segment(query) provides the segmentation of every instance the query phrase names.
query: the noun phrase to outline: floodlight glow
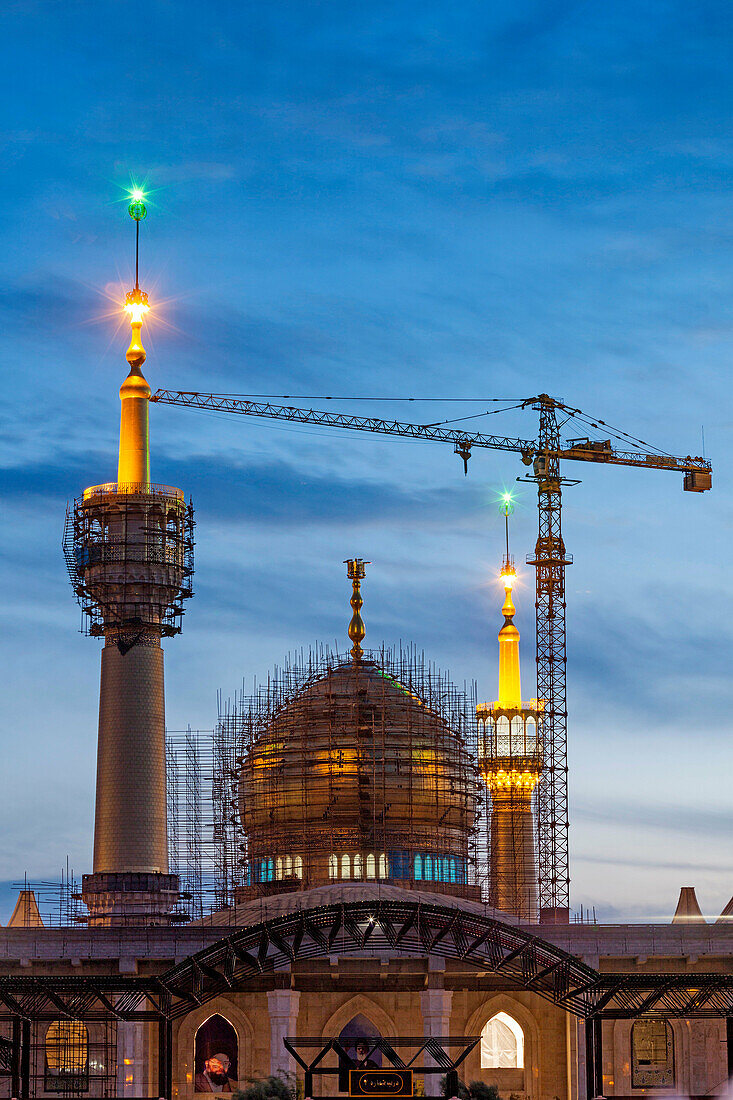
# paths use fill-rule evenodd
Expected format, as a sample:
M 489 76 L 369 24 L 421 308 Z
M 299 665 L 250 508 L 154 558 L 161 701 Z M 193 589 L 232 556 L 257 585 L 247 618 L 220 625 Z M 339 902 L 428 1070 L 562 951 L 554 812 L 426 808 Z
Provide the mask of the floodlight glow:
M 127 302 L 124 308 L 125 312 L 130 316 L 132 322 L 136 324 L 141 324 L 144 316 L 150 310 L 150 306 L 146 303 L 140 302 Z
M 124 306 L 124 310 L 129 316 L 132 324 L 140 326 L 145 315 L 150 310 L 147 294 L 143 291 L 136 289 L 127 293 Z

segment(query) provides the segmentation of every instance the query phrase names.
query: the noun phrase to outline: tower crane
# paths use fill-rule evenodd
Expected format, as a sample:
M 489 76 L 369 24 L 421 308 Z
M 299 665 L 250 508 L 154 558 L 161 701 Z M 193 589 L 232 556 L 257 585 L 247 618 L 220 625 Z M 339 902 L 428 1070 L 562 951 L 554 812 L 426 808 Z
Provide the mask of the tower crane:
M 179 391 L 159 390 L 150 398 L 153 402 L 330 427 L 454 444 L 454 452 L 463 459 L 465 473 L 474 447 L 516 452 L 531 471 L 526 479 L 536 484 L 538 495 L 538 535 L 534 553 L 526 559 L 536 570 L 536 635 L 537 697 L 545 701 L 543 733 L 545 765 L 537 791 L 537 832 L 539 913 L 541 922 L 565 923 L 569 919 L 568 798 L 566 670 L 565 569 L 572 561 L 562 538 L 561 509 L 562 486 L 574 483 L 561 476 L 561 461 L 567 460 L 682 472 L 684 491 L 704 492 L 712 488 L 712 465 L 702 457 L 678 457 L 654 452 L 647 444 L 546 394 L 522 400 L 518 407 L 530 407 L 539 414 L 538 438 L 531 440 L 468 432 L 441 424 L 413 424 L 241 399 L 236 396 Z M 559 415 L 623 440 L 624 450 L 612 446 L 611 439 L 578 438 L 561 442 Z

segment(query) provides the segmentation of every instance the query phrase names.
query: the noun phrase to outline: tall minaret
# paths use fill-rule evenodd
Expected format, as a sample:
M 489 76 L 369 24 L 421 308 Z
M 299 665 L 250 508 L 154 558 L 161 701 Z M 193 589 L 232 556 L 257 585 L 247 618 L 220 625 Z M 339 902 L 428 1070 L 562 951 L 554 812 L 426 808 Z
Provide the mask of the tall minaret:
M 93 874 L 83 876 L 82 894 L 89 911 L 89 925 L 168 923 L 173 918 L 179 889 L 177 876 L 169 874 L 167 839 L 164 680 L 162 637 L 180 633 L 184 599 L 192 595 L 194 511 L 179 488 L 151 483 L 148 424 L 150 388 L 141 370 L 146 358 L 141 336 L 142 322 L 150 307 L 138 281 L 139 222 L 147 216 L 142 193 L 134 191 L 128 210 L 136 225 L 136 281 L 123 306 L 131 322 L 132 336 L 126 356 L 130 370 L 120 390 L 121 414 L 117 481 L 87 488 L 68 512 L 64 546 L 72 583 L 84 613 L 87 632 L 104 638 L 101 671 Z
M 532 807 L 533 793 L 541 775 L 543 762 L 542 739 L 544 701 L 534 700 L 523 703 L 521 697 L 519 633 L 513 621 L 515 610 L 512 595 L 516 574 L 508 543 L 508 518 L 511 508 L 510 500 L 505 497 L 506 551 L 501 572 L 505 595 L 502 611 L 504 622 L 499 632 L 499 687 L 497 701 L 477 706 L 479 726 L 479 763 L 491 795 L 489 850 L 489 900 L 494 907 L 529 923 L 538 921 L 538 877 L 534 817 Z

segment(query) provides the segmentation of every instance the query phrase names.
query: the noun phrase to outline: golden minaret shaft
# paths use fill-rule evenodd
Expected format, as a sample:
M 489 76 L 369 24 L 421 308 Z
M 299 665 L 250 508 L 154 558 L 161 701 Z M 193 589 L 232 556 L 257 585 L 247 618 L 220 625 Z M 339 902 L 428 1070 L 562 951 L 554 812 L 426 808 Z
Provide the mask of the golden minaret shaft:
M 533 793 L 542 773 L 542 727 L 544 703 L 537 700 L 522 703 L 519 648 L 520 634 L 513 621 L 515 610 L 512 594 L 516 576 L 513 561 L 508 552 L 508 528 L 507 524 L 507 551 L 501 573 L 505 594 L 502 610 L 504 622 L 498 634 L 499 652 L 499 674 L 498 697 L 494 703 L 478 705 L 480 766 L 491 795 L 489 870 L 490 880 L 490 902 L 496 908 L 529 923 L 538 921 L 538 878 L 533 807 Z M 508 519 L 509 503 L 504 513 Z
M 141 335 L 142 321 L 149 308 L 147 295 L 137 288 L 127 294 L 125 308 L 130 317 L 131 327 L 131 341 L 125 356 L 131 370 L 120 388 L 121 412 L 117 485 L 150 485 L 149 424 L 149 401 L 152 391 L 142 373 L 142 366 L 146 358 Z
M 148 421 L 150 389 L 141 370 L 146 357 L 141 334 L 143 320 L 149 309 L 147 295 L 138 287 L 136 247 L 136 281 L 124 304 L 131 323 L 131 342 L 126 354 L 129 370 L 120 390 L 121 410 L 117 482 L 90 487 L 74 505 L 71 537 L 65 545 L 75 590 L 89 621 L 89 633 L 104 637 L 101 668 L 93 874 L 84 876 L 82 893 L 89 910 L 90 925 L 167 923 L 172 917 L 178 896 L 178 876 L 169 874 L 167 824 L 164 677 L 162 638 L 181 631 L 182 601 L 192 594 L 190 580 L 193 570 L 193 511 L 180 489 L 151 483 Z M 134 196 L 129 208 L 139 242 L 139 222 L 147 213 L 141 196 Z
M 504 617 L 504 623 L 498 634 L 499 650 L 499 670 L 498 705 L 507 708 L 521 708 L 521 684 L 519 650 L 520 633 L 512 621 L 515 611 L 512 595 L 514 575 L 505 572 L 502 576 L 505 590 L 505 599 L 501 610 Z

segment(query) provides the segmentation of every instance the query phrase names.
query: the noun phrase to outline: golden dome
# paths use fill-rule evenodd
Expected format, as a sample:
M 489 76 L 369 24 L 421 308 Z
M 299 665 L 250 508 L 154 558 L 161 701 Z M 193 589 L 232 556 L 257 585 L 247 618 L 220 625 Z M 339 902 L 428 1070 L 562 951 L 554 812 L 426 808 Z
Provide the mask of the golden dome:
M 474 763 L 464 741 L 438 707 L 433 707 L 372 660 L 336 662 L 301 686 L 268 719 L 240 759 L 237 781 L 239 818 L 245 837 L 245 876 L 249 887 L 272 890 L 311 887 L 339 879 L 382 879 L 452 892 L 467 893 L 470 840 L 476 814 L 477 787 Z

